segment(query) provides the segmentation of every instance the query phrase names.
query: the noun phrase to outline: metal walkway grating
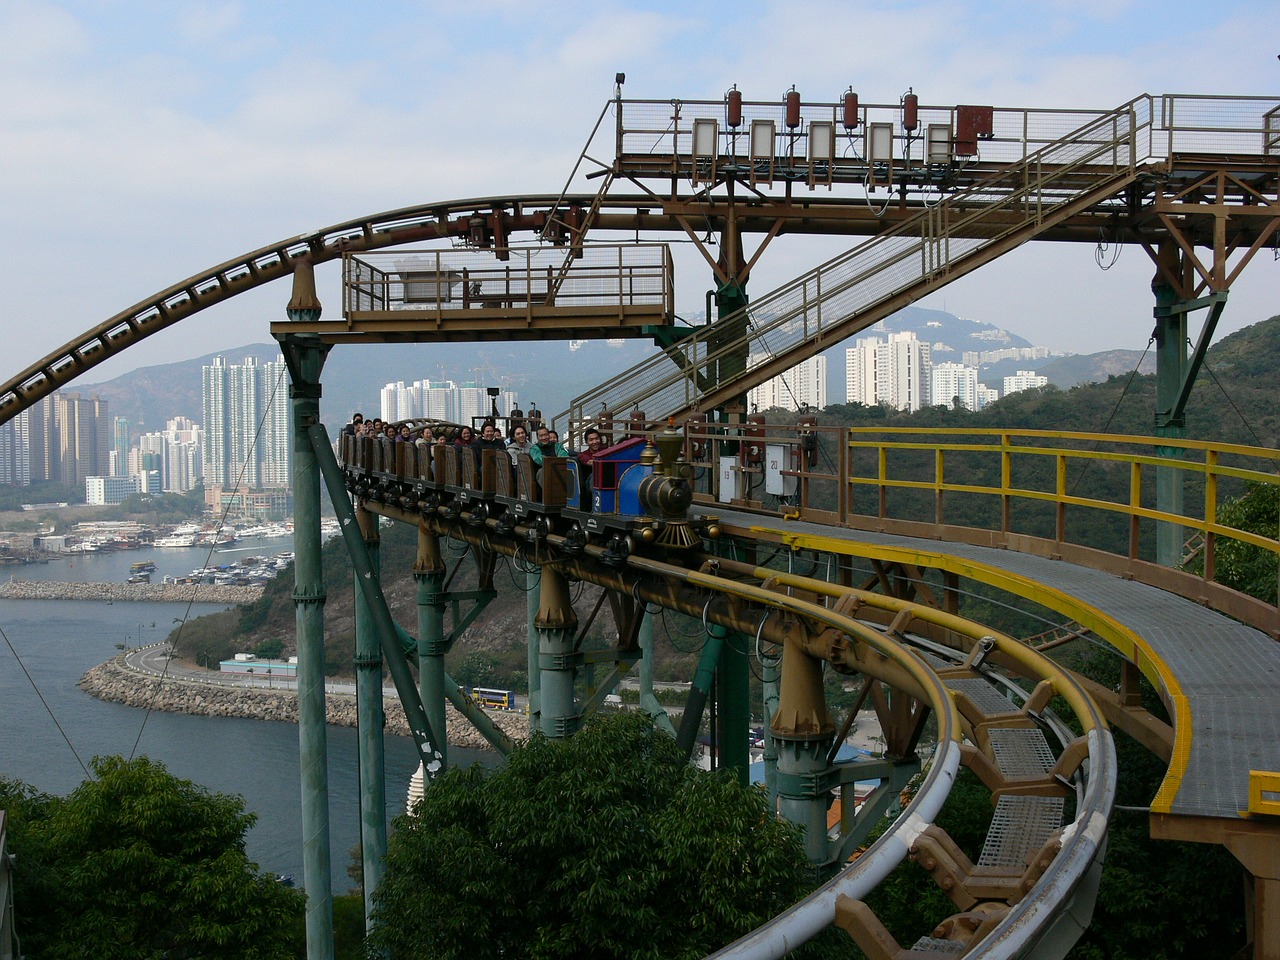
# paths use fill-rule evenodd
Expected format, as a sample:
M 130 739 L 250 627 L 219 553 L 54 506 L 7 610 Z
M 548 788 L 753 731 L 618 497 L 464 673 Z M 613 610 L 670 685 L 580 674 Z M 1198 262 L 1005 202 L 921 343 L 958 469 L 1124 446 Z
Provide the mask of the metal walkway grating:
M 1025 868 L 1030 860 L 1061 827 L 1065 801 L 1059 797 L 1003 796 L 999 800 L 977 865 L 981 867 L 1006 867 Z
M 998 728 L 988 731 L 988 737 L 994 758 L 1002 774 L 1007 777 L 1038 777 L 1048 772 L 1054 766 L 1055 758 L 1043 733 L 1039 728 Z
M 1239 821 L 1239 812 L 1249 806 L 1249 769 L 1280 770 L 1280 644 L 1262 632 L 1176 594 L 1064 561 L 985 546 L 934 541 L 869 531 L 856 531 L 805 521 L 781 522 L 722 508 L 715 511 L 725 525 L 783 535 L 800 534 L 857 543 L 857 553 L 882 546 L 936 553 L 941 549 L 955 559 L 1014 574 L 1052 587 L 1049 606 L 1074 618 L 1079 612 L 1065 598 L 1106 615 L 1141 638 L 1153 655 L 1175 676 L 1187 701 L 1180 721 L 1190 727 L 1190 749 L 1184 776 L 1174 784 L 1169 813 L 1182 816 L 1205 816 Z M 1052 593 L 1062 596 L 1064 603 L 1052 602 Z
M 908 954 L 919 953 L 929 956 L 962 956 L 968 944 L 964 942 L 932 937 L 921 937 L 913 946 Z
M 945 685 L 958 693 L 962 693 L 977 707 L 984 713 L 990 715 L 1000 715 L 1018 712 L 1018 707 L 987 681 L 979 678 L 958 678 L 944 680 Z
M 948 660 L 931 653 L 917 649 L 912 651 L 927 665 L 936 672 L 942 670 L 955 669 L 959 664 L 955 661 Z

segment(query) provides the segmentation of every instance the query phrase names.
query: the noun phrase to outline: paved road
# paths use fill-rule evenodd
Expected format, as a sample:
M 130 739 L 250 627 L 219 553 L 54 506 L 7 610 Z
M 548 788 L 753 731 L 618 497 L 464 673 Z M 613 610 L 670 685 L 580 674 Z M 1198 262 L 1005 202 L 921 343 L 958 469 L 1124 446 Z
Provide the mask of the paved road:
M 298 681 L 292 678 L 257 676 L 240 676 L 208 670 L 171 656 L 171 649 L 169 643 L 161 643 L 132 649 L 125 654 L 125 663 L 128 668 L 140 673 L 224 686 L 296 690 Z M 355 684 L 348 682 L 326 681 L 325 688 L 327 693 L 355 695 Z M 396 692 L 393 686 L 384 686 L 384 696 L 395 697 Z

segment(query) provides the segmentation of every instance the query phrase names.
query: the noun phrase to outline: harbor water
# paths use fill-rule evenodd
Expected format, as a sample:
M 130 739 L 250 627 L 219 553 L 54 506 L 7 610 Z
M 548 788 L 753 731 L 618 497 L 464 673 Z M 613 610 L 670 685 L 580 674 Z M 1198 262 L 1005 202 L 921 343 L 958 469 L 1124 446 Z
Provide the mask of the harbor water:
M 95 700 L 75 686 L 84 671 L 119 654 L 117 643 L 135 647 L 164 640 L 178 620 L 223 608 L 207 605 L 127 602 L 0 600 L 0 674 L 0 776 L 25 781 L 41 791 L 65 795 L 86 777 L 81 765 L 97 755 L 146 755 L 164 764 L 171 773 L 221 793 L 239 795 L 259 820 L 246 839 L 249 855 L 262 869 L 302 878 L 302 856 L 297 726 L 287 723 L 165 714 Z M 253 555 L 267 556 L 292 550 L 290 538 L 239 543 L 233 551 L 211 553 L 208 546 L 80 554 L 42 564 L 7 568 L 6 574 L 22 579 L 124 583 L 134 562 L 153 559 L 158 567 L 152 578 L 187 575 L 192 569 Z M 333 890 L 340 894 L 352 886 L 346 871 L 360 834 L 356 730 L 328 727 Z M 418 761 L 410 738 L 389 736 L 385 739 L 388 818 L 403 813 L 407 786 Z M 495 761 L 492 753 L 452 748 L 450 757 L 460 763 Z

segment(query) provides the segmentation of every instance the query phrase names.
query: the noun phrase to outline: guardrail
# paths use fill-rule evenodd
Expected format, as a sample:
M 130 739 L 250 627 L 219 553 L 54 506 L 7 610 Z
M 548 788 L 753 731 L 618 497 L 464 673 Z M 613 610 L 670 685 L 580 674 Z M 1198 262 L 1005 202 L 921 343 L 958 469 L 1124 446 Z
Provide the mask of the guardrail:
M 601 405 L 619 415 L 637 405 L 658 417 L 704 411 L 761 383 L 827 346 L 843 340 L 924 294 L 956 279 L 1066 217 L 1110 195 L 1135 175 L 1152 123 L 1152 100 L 1145 96 L 1101 115 L 1002 171 L 954 193 L 713 324 L 696 329 L 674 345 L 571 401 L 568 419 L 583 419 Z
M 590 245 L 563 270 L 564 252 L 553 247 L 509 248 L 504 251 L 506 262 L 496 260 L 492 251 L 481 249 L 398 249 L 393 252 L 348 253 L 343 256 L 344 317 L 390 311 L 424 311 L 429 313 L 481 309 L 517 310 L 544 306 L 609 308 L 656 307 L 669 314 L 674 310 L 674 292 L 670 251 L 664 244 L 628 244 L 624 245 Z
M 747 424 L 732 431 L 710 430 L 699 423 L 689 434 L 688 448 L 700 501 L 786 511 L 797 519 L 912 536 L 994 545 L 1067 559 L 1174 590 L 1280 637 L 1280 615 L 1275 604 L 1247 597 L 1216 583 L 1219 549 L 1225 539 L 1250 546 L 1273 558 L 1280 572 L 1280 539 L 1224 522 L 1223 505 L 1253 486 L 1280 487 L 1280 450 L 1236 444 L 1082 432 L 1008 429 L 835 427 Z M 1179 526 L 1195 549 L 1181 571 L 1153 563 L 1156 523 Z M 1180 510 L 1156 509 L 1156 474 L 1164 470 L 1186 489 Z
M 873 161 L 882 145 L 888 146 L 895 162 L 924 165 L 955 161 L 980 161 L 986 165 L 1018 163 L 1077 129 L 1109 114 L 1112 110 L 985 107 L 916 104 L 912 127 L 905 126 L 904 103 L 863 103 L 855 97 L 848 113 L 845 100 L 800 102 L 788 121 L 788 105 L 780 98 L 764 101 L 743 99 L 734 115 L 727 100 L 620 100 L 616 113 L 616 151 L 623 169 L 661 157 L 684 176 L 701 179 L 694 160 L 715 158 L 718 167 L 771 157 L 783 163 L 777 179 L 795 181 L 795 168 L 811 175 L 814 164 L 828 157 L 833 163 Z M 1140 159 L 1166 158 L 1176 152 L 1280 155 L 1280 100 L 1274 97 L 1164 94 L 1153 97 L 1153 122 L 1134 143 Z M 982 133 L 966 131 L 977 109 L 991 111 Z M 872 142 L 879 133 L 892 139 Z

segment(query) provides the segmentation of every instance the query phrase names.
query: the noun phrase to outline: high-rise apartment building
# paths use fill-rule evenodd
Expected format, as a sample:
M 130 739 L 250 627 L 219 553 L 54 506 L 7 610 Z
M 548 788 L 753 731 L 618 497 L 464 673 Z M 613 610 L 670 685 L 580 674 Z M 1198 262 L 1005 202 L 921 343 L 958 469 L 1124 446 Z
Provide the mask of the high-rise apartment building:
M 130 424 L 127 418 L 117 416 L 113 418 L 113 439 L 111 468 L 109 476 L 126 476 L 127 469 L 130 434 Z
M 380 416 L 385 421 L 397 421 L 421 417 L 468 425 L 473 424 L 473 419 L 488 416 L 493 408 L 487 388 L 471 382 L 458 383 L 451 380 L 440 381 L 420 380 L 407 387 L 403 381 L 386 384 L 380 391 Z M 506 390 L 497 397 L 499 414 L 505 416 L 517 403 L 516 392 Z
M 753 410 L 765 410 L 776 408 L 798 411 L 805 409 L 820 409 L 827 406 L 827 357 L 819 355 L 805 360 L 788 371 L 750 390 L 748 394 L 748 407 Z M 751 356 L 750 366 L 755 367 L 766 359 L 765 354 Z
M 30 425 L 32 411 L 28 408 L 0 426 L 0 484 L 27 486 L 32 482 Z
M 1016 375 L 1004 377 L 1003 382 L 1002 396 L 1007 396 L 1011 394 L 1025 390 L 1048 385 L 1048 376 L 1038 375 L 1034 371 L 1018 370 Z
M 930 404 L 931 345 L 917 339 L 913 332 L 889 333 L 887 342 L 874 337 L 858 340 L 854 347 L 846 349 L 846 400 L 869 405 L 883 404 L 902 410 L 915 411 Z
M 107 402 L 95 396 L 86 399 L 77 394 L 54 394 L 54 423 L 57 436 L 56 441 L 58 475 L 56 479 L 63 484 L 82 488 L 87 476 L 105 476 L 110 474 L 110 455 L 112 448 L 112 424 L 108 415 Z
M 978 372 L 977 368 L 954 362 L 946 362 L 933 365 L 931 373 L 931 395 L 933 404 L 953 408 L 958 407 L 970 410 L 980 409 L 978 403 Z
M 241 365 L 228 365 L 223 357 L 218 357 L 202 370 L 203 415 L 203 471 L 206 486 L 231 489 L 238 485 L 249 488 L 288 485 L 291 474 L 289 427 L 288 377 L 283 359 L 262 363 L 250 356 Z

